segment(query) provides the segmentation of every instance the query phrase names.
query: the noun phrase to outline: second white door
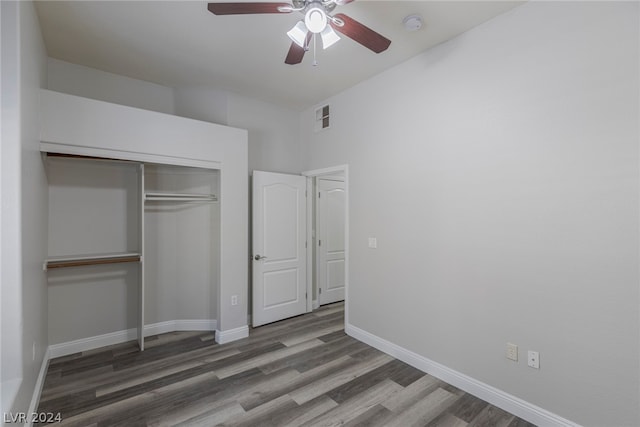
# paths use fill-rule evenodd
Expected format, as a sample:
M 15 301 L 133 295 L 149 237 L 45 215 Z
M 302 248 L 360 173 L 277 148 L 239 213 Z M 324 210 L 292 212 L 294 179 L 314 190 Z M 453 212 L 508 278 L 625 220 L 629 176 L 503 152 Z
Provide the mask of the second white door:
M 318 194 L 317 205 L 317 243 L 318 255 L 317 259 L 318 289 L 318 300 L 320 305 L 344 300 L 345 295 L 345 182 L 330 179 L 318 178 L 317 183 Z

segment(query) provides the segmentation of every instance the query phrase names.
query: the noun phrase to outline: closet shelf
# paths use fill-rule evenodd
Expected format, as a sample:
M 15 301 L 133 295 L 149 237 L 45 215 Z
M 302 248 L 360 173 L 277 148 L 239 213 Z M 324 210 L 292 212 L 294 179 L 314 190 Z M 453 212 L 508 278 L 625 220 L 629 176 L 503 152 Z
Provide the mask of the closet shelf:
M 147 201 L 169 201 L 186 202 L 190 201 L 209 202 L 217 201 L 217 197 L 212 194 L 198 194 L 182 193 L 152 192 L 146 192 L 143 198 Z
M 118 253 L 106 254 L 86 255 L 55 257 L 51 257 L 45 260 L 44 267 L 45 270 L 49 269 L 71 267 L 108 264 L 121 263 L 140 262 L 141 258 L 140 253 L 132 253 Z

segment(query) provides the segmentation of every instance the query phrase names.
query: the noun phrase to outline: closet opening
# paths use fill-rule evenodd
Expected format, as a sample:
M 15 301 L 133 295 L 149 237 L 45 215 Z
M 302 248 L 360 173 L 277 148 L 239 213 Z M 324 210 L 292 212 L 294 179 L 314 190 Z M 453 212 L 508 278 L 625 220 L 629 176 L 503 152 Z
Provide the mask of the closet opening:
M 215 330 L 217 325 L 217 296 L 220 283 L 220 170 L 73 155 L 47 153 L 45 161 L 49 186 L 49 221 L 48 256 L 43 266 L 47 273 L 49 301 L 49 342 L 63 351 L 80 350 L 135 339 L 143 351 L 146 336 L 181 330 Z

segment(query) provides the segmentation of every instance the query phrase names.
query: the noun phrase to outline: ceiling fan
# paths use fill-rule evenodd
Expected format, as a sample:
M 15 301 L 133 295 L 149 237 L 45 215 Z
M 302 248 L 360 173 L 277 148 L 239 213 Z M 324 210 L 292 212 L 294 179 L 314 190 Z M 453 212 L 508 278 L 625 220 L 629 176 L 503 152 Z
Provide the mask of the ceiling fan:
M 300 12 L 304 17 L 286 34 L 292 39 L 292 43 L 284 63 L 293 65 L 301 62 L 313 36 L 320 34 L 324 50 L 340 39 L 336 31 L 352 39 L 376 53 L 380 53 L 388 48 L 391 41 L 385 37 L 346 15 L 341 13 L 331 15 L 334 9 L 339 6 L 349 3 L 355 0 L 292 0 L 291 3 L 246 2 L 238 3 L 208 3 L 208 10 L 216 15 L 260 14 Z

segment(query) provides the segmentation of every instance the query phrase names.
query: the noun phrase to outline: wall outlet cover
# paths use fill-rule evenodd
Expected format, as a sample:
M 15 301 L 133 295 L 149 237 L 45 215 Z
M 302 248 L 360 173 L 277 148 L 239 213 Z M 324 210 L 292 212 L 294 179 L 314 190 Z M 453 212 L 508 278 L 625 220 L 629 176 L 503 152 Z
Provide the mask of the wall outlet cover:
M 539 369 L 539 352 L 535 351 L 528 351 L 528 359 L 527 357 L 528 366 L 535 369 Z

